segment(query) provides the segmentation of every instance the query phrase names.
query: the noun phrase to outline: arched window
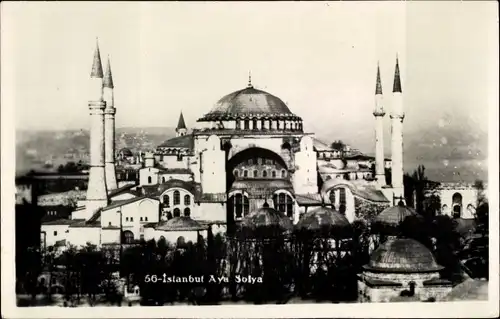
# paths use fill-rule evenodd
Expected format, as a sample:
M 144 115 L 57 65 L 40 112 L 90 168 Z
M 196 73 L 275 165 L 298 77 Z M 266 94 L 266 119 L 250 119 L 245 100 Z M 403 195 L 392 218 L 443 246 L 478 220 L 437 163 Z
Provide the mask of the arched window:
M 239 172 L 238 170 L 234 170 L 233 173 L 234 177 L 237 178 L 238 178 Z
M 163 203 L 166 207 L 170 207 L 170 202 L 168 194 L 167 196 L 166 194 L 163 198 Z
M 258 177 L 258 172 L 259 171 L 255 170 L 253 172 L 253 177 L 256 178 Z
M 151 184 L 152 182 L 152 177 L 150 176 L 148 176 L 148 184 Z
M 173 212 L 173 216 L 176 217 L 180 217 L 180 210 L 179 208 L 175 208 Z
M 330 192 L 329 197 L 329 199 L 331 203 L 331 207 L 334 208 L 335 208 L 335 190 L 332 189 Z
M 345 188 L 340 188 L 339 191 L 339 211 L 341 214 L 345 214 L 346 208 L 346 192 Z
M 286 172 L 283 168 L 283 170 L 281 170 L 281 177 L 284 178 L 286 177 Z
M 248 160 L 248 165 L 253 165 L 253 159 L 251 158 L 249 159 Z
M 162 180 L 162 182 L 165 183 L 166 181 L 166 179 L 163 175 Z
M 189 206 L 191 204 L 190 201 L 191 199 L 189 195 L 185 195 L 184 198 L 184 205 Z
M 241 218 L 245 215 L 249 213 L 249 202 L 248 197 L 245 196 L 241 194 L 237 194 L 235 195 L 234 196 L 234 201 L 230 201 L 230 202 L 234 202 L 234 209 L 233 209 L 235 216 L 236 220 Z
M 128 244 L 132 243 L 134 239 L 134 235 L 131 231 L 127 230 L 123 232 L 122 235 L 123 236 L 122 239 L 123 242 Z
M 279 211 L 284 213 L 286 216 L 291 217 L 293 216 L 293 199 L 287 194 L 284 193 L 274 194 L 273 198 L 275 209 Z
M 145 217 L 145 221 L 148 221 L 148 217 Z
M 274 169 L 272 172 L 272 178 L 276 178 L 277 173 L 276 172 Z
M 235 126 L 237 130 L 241 129 L 241 123 L 239 119 L 237 119 L 236 122 Z
M 257 119 L 253 119 L 253 129 L 256 130 L 257 128 Z
M 157 241 L 166 241 L 166 238 L 164 236 L 160 236 L 159 240 Z
M 140 217 L 140 221 L 142 222 L 143 221 L 143 217 Z
M 185 208 L 184 211 L 184 216 L 186 217 L 190 217 L 190 212 L 191 214 L 190 209 L 191 208 Z
M 244 129 L 247 130 L 249 129 L 249 121 L 250 120 L 246 119 L 244 121 Z
M 174 207 L 175 205 L 179 205 L 180 203 L 180 192 L 176 190 L 175 192 L 174 190 L 173 198 L 174 196 L 173 202 Z
M 452 196 L 453 210 L 453 217 L 455 218 L 459 218 L 461 217 L 462 209 L 462 196 L 460 193 L 456 193 Z
M 267 177 L 267 172 L 265 169 L 262 173 L 262 177 L 265 178 Z
M 243 177 L 248 177 L 248 171 L 246 170 L 244 170 L 243 175 Z

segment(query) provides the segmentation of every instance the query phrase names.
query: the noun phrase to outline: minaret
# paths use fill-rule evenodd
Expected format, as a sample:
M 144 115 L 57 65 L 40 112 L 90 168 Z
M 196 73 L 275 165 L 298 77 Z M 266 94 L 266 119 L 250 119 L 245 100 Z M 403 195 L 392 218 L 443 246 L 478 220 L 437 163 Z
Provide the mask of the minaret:
M 385 168 L 384 145 L 384 140 L 383 135 L 384 127 L 383 122 L 385 114 L 386 114 L 383 107 L 383 97 L 379 65 L 377 65 L 377 76 L 376 80 L 375 101 L 375 108 L 373 114 L 375 117 L 375 178 L 378 184 L 382 186 L 386 184 L 385 175 Z
M 176 130 L 176 135 L 177 137 L 186 135 L 187 131 L 187 130 L 184 119 L 182 111 L 181 111 L 178 123 Z
M 86 210 L 87 214 L 86 219 L 88 219 L 100 208 L 106 206 L 108 201 L 105 176 L 104 159 L 104 115 L 105 103 L 103 99 L 103 73 L 98 44 L 96 46 L 91 74 L 90 85 L 90 98 L 88 103 L 90 111 L 90 168 L 88 186 L 86 201 Z
M 117 188 L 115 164 L 115 116 L 116 110 L 114 106 L 114 87 L 109 57 L 108 55 L 107 67 L 103 82 L 103 94 L 106 105 L 104 112 L 105 138 L 105 162 L 106 182 L 108 190 L 113 190 Z
M 397 56 L 395 71 L 393 89 L 393 94 L 392 111 L 390 116 L 391 120 L 391 133 L 392 141 L 391 145 L 392 161 L 392 185 L 394 192 L 395 201 L 394 205 L 398 203 L 401 198 L 402 201 L 404 196 L 403 173 L 403 121 L 405 115 L 403 111 L 403 101 L 398 57 Z

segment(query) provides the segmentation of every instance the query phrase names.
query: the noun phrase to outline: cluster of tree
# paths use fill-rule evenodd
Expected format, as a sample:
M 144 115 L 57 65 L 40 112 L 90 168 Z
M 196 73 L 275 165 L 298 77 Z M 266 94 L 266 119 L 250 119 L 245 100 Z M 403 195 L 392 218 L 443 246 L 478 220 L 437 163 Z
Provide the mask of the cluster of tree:
M 346 145 L 343 141 L 339 140 L 335 140 L 335 141 L 331 143 L 331 148 L 335 150 L 342 151 L 345 149 Z
M 58 166 L 57 172 L 61 174 L 69 174 L 80 173 L 84 170 L 85 170 L 89 169 L 89 165 L 80 160 L 77 163 L 70 161 L 63 165 L 62 164 Z

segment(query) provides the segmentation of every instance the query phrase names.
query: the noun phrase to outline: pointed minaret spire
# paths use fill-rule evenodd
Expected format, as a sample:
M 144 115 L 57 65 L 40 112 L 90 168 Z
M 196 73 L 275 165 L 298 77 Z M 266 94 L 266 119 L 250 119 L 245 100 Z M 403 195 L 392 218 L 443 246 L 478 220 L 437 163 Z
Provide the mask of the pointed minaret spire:
M 394 79 L 393 92 L 397 92 L 402 93 L 401 82 L 400 78 L 399 61 L 398 56 L 396 56 L 396 63 Z
M 107 88 L 114 88 L 113 80 L 112 77 L 112 73 L 110 63 L 110 59 L 108 54 L 106 73 L 105 71 L 105 73 L 103 82 L 103 86 Z
M 183 115 L 182 110 L 180 114 L 180 115 L 176 129 L 177 136 L 183 136 L 187 133 L 187 129 Z
M 253 88 L 252 82 L 251 71 L 249 71 L 248 82 L 248 88 Z
M 101 60 L 99 47 L 98 40 L 96 37 L 96 47 L 94 55 L 93 63 L 92 67 L 91 76 L 93 78 L 103 78 L 103 73 Z
M 376 86 L 376 90 L 375 94 L 378 95 L 382 95 L 382 89 L 380 73 L 379 63 L 377 63 L 377 73 Z

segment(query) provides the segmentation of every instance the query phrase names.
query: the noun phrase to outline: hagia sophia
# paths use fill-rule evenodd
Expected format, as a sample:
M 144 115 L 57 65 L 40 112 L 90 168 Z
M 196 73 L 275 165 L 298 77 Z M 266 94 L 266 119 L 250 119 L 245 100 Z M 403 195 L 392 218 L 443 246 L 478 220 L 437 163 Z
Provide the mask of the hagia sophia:
M 102 67 L 99 46 L 95 51 L 89 83 L 92 94 L 89 98 L 90 124 L 90 165 L 88 187 L 85 199 L 81 199 L 69 219 L 60 219 L 42 223 L 42 230 L 47 246 L 62 241 L 79 247 L 91 243 L 99 246 L 164 238 L 174 243 L 181 237 L 188 241 L 196 241 L 199 235 L 205 236 L 208 226 L 215 232 L 225 233 L 229 226 L 244 221 L 246 217 L 262 213 L 262 220 L 271 219 L 266 214 L 272 210 L 295 225 L 310 217 L 321 219 L 315 212 L 336 216 L 330 221 L 349 224 L 370 214 L 399 219 L 403 214 L 414 214 L 414 209 L 405 206 L 403 179 L 403 123 L 405 118 L 399 61 L 396 56 L 392 93 L 384 96 L 379 71 L 374 75 L 375 85 L 374 96 L 374 108 L 366 111 L 374 114 L 375 158 L 349 148 L 339 150 L 315 138 L 314 133 L 304 131 L 302 118 L 296 114 L 278 97 L 254 87 L 250 76 L 246 87 L 223 96 L 211 109 L 197 120 L 196 127 L 189 130 L 181 113 L 177 123 L 176 136 L 157 146 L 155 151 L 144 154 L 136 183 L 120 185 L 116 177 L 116 159 L 132 155 L 115 150 L 115 114 L 119 108 L 114 105 L 114 86 L 109 58 L 105 72 Z M 406 289 L 410 280 L 427 297 L 435 291 L 442 296 L 451 290 L 450 284 L 439 280 L 439 267 L 425 246 L 411 239 L 394 239 L 387 242 L 377 251 L 361 277 L 362 295 L 373 301 L 384 301 L 391 296 L 384 289 L 394 290 L 395 286 Z M 468 205 L 474 205 L 475 198 L 471 197 L 448 203 L 449 213 L 460 211 L 462 218 L 473 218 Z M 383 119 L 389 115 L 391 123 L 391 158 L 385 158 Z M 407 264 L 412 258 L 422 259 L 418 270 Z M 390 257 L 403 256 L 403 264 L 390 264 Z M 387 184 L 386 171 L 391 168 L 391 185 Z

